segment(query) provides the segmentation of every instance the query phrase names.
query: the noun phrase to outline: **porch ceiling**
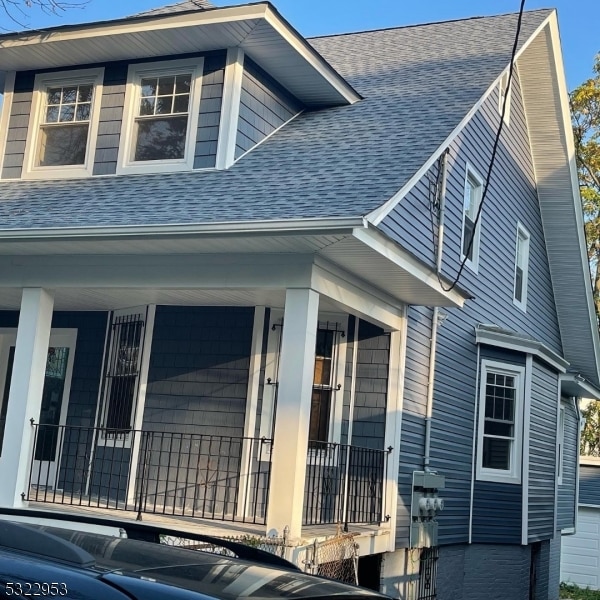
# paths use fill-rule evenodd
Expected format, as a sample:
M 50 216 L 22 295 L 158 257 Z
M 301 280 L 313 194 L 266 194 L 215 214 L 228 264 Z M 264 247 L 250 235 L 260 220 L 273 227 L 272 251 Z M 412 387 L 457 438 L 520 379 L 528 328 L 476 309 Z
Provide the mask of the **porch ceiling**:
M 461 306 L 467 296 L 461 292 L 444 293 L 432 271 L 383 235 L 366 228 L 346 225 L 337 229 L 247 232 L 207 234 L 186 232 L 178 235 L 83 235 L 75 236 L 66 234 L 35 238 L 26 236 L 0 241 L 0 309 L 18 308 L 23 287 L 44 287 L 55 292 L 55 310 L 111 309 L 147 303 L 193 305 L 262 305 L 283 307 L 286 288 L 310 286 L 321 292 L 323 308 L 332 309 L 335 305 L 326 297 L 337 298 L 339 311 L 340 291 L 348 283 L 356 294 L 380 298 L 393 312 L 406 304 L 434 306 Z

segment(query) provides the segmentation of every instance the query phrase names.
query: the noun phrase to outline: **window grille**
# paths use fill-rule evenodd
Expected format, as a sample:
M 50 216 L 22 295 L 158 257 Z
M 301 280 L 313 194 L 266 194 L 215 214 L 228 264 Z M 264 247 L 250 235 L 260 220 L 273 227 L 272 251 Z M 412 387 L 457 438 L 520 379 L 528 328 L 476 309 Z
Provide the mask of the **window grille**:
M 114 316 L 111 327 L 111 338 L 104 383 L 105 397 L 102 426 L 106 439 L 125 439 L 132 428 L 138 392 L 139 378 L 145 326 L 144 314 L 129 314 L 120 316 Z

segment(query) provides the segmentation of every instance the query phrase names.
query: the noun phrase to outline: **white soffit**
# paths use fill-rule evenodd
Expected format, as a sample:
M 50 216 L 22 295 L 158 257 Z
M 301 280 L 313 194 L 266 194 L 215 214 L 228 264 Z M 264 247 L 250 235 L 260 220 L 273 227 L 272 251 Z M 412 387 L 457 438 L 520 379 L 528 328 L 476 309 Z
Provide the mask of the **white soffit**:
M 518 60 L 536 178 L 537 188 L 564 354 L 573 369 L 578 371 L 595 386 L 600 385 L 600 343 L 593 302 L 590 276 L 584 237 L 583 218 L 579 192 L 567 92 L 560 46 L 556 13 L 552 13 L 546 26 L 527 48 Z
M 230 47 L 240 47 L 251 58 L 307 106 L 317 106 L 349 104 L 359 100 L 360 96 L 268 3 L 127 19 L 74 26 L 60 27 L 39 32 L 25 32 L 0 36 L 0 72 L 32 70 L 72 66 L 218 50 Z

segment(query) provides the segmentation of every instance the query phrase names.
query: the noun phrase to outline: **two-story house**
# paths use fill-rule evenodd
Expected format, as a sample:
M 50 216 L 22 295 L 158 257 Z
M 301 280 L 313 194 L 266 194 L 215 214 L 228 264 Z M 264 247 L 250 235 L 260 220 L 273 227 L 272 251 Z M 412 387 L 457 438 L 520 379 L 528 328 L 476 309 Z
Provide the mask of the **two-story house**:
M 199 1 L 182 3 L 130 18 L 0 36 L 0 76 L 4 97 L 0 128 L 0 506 L 98 512 L 172 523 L 228 535 L 283 536 L 287 556 L 307 567 L 305 552 L 343 526 L 359 548 L 359 580 L 401 598 L 557 598 L 561 533 L 574 527 L 579 396 L 600 397 L 599 342 L 593 308 L 556 14 L 550 10 L 525 12 L 520 30 L 516 14 L 305 39 L 267 2 L 220 8 Z

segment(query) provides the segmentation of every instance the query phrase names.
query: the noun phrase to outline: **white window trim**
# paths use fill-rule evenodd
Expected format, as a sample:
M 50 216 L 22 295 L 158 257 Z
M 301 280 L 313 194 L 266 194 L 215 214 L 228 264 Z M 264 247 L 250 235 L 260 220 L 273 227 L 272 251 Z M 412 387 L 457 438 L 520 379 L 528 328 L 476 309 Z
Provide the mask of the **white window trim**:
M 476 474 L 477 480 L 484 481 L 510 483 L 517 484 L 521 483 L 522 454 L 523 444 L 523 413 L 525 401 L 525 367 L 491 360 L 483 359 L 481 363 L 480 385 L 478 406 L 479 408 L 477 438 L 477 467 Z M 514 440 L 511 451 L 511 470 L 503 470 L 486 468 L 482 467 L 485 414 L 485 403 L 486 381 L 488 371 L 517 377 L 517 392 L 515 409 Z
M 513 304 L 525 312 L 527 311 L 528 281 L 530 245 L 530 234 L 520 222 L 518 222 L 515 241 L 515 253 L 513 283 Z M 518 243 L 521 236 L 525 244 L 523 252 L 523 257 L 524 263 L 523 268 L 522 291 L 522 298 L 520 302 L 515 296 L 515 289 L 517 269 L 518 253 Z
M 506 93 L 506 88 L 508 87 L 509 69 L 502 74 L 498 83 L 498 111 L 499 115 L 502 115 L 503 102 L 503 98 Z M 513 79 L 509 88 L 508 91 L 506 103 L 506 109 L 504 117 L 504 121 L 505 125 L 509 126 L 510 122 L 511 106 L 512 92 L 515 74 L 513 73 Z
M 558 485 L 563 485 L 564 463 L 564 448 L 565 426 L 565 422 L 566 414 L 565 407 L 561 405 L 559 408 L 558 423 L 557 448 L 557 475 Z
M 149 173 L 188 171 L 193 169 L 198 124 L 202 85 L 202 78 L 204 58 L 195 58 L 135 64 L 129 66 L 127 80 L 119 150 L 116 170 L 116 174 Z M 146 161 L 133 161 L 131 158 L 134 140 L 134 128 L 140 89 L 140 82 L 143 77 L 166 75 L 181 73 L 183 69 L 192 73 L 192 85 L 189 104 L 189 115 L 186 134 L 186 145 L 183 159 Z
M 470 179 L 475 180 L 481 191 L 475 212 L 475 216 L 481 203 L 483 191 L 483 179 L 471 165 L 467 162 L 463 190 L 463 198 L 461 219 L 460 253 L 461 261 L 465 261 L 466 266 L 475 273 L 478 273 L 480 246 L 481 218 L 476 224 L 472 248 L 473 252 L 473 256 L 472 260 L 467 259 L 463 253 L 465 226 L 465 193 L 468 180 Z
M 336 369 L 337 381 L 333 382 L 332 397 L 328 442 L 340 444 L 341 440 L 345 375 L 347 349 L 348 325 L 348 315 L 319 312 L 318 319 L 318 327 L 327 322 L 337 322 L 346 334 L 337 344 L 337 362 Z M 273 324 L 281 323 L 283 316 L 283 311 L 279 309 L 271 309 L 268 332 L 267 349 L 260 428 L 260 437 L 272 438 L 272 428 L 275 391 L 275 387 L 271 382 L 277 382 L 278 352 L 278 342 L 277 329 L 273 331 Z M 310 463 L 315 464 L 313 459 Z
M 87 69 L 37 74 L 35 77 L 31 112 L 24 155 L 22 179 L 60 179 L 92 176 L 95 156 L 103 86 L 104 68 Z M 39 166 L 35 165 L 43 112 L 45 105 L 45 92 L 48 87 L 59 87 L 86 83 L 91 83 L 94 87 L 89 123 L 88 136 L 85 161 L 83 165 Z
M 145 305 L 112 311 L 109 317 L 109 328 L 115 316 L 119 317 L 143 313 L 145 321 L 143 335 L 141 342 L 141 351 L 139 372 L 137 384 L 137 397 L 133 397 L 131 421 L 133 430 L 139 430 L 142 426 L 146 392 L 155 315 L 155 305 Z M 109 329 L 103 357 L 103 366 L 101 378 L 101 389 L 100 402 L 97 412 L 97 427 L 101 428 L 105 420 L 108 407 L 109 388 L 105 385 L 106 369 L 112 357 L 105 354 L 112 352 L 112 333 Z M 116 438 L 112 437 L 108 438 L 98 433 L 96 442 L 97 446 L 127 448 L 131 447 L 132 436 L 128 433 L 122 437 Z M 136 436 L 136 444 L 140 443 Z

